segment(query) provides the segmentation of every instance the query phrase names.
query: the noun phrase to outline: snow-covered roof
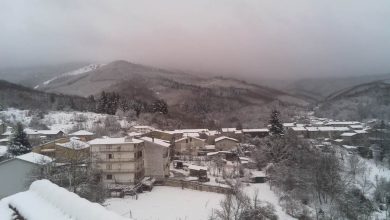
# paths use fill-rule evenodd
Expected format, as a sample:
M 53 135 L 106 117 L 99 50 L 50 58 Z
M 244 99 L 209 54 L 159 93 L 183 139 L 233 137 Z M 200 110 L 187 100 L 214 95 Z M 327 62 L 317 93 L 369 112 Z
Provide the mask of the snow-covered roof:
M 89 219 L 98 220 L 130 220 L 108 210 L 99 204 L 90 202 L 69 191 L 54 184 L 47 180 L 39 180 L 32 183 L 29 190 L 15 194 L 5 198 L 0 201 L 0 220 L 12 220 L 14 212 L 10 207 L 10 205 L 16 209 L 25 219 L 32 220 L 85 220 Z
M 150 126 L 140 125 L 136 125 L 134 126 L 133 127 L 133 128 L 138 129 L 147 129 L 154 130 L 155 128 Z
M 190 137 L 199 137 L 199 133 L 194 132 L 190 132 L 188 133 L 184 133 L 185 136 Z
M 255 129 L 243 129 L 241 130 L 245 133 L 258 132 L 269 132 L 269 129 L 265 128 L 259 128 Z
M 202 170 L 206 170 L 206 172 L 208 168 L 207 167 L 194 165 L 192 165 L 192 164 L 188 166 L 188 169 L 193 170 L 199 170 L 197 171 Z
M 142 143 L 143 141 L 138 139 L 132 138 L 120 137 L 122 138 L 114 138 L 107 137 L 103 138 L 97 138 L 92 140 L 88 142 L 91 145 L 99 145 L 116 144 L 121 144 L 138 143 Z
M 306 131 L 306 128 L 304 127 L 292 127 L 292 130 L 295 131 Z
M 141 136 L 142 134 L 143 133 L 135 132 L 129 132 L 128 134 L 130 137 Z
M 295 125 L 295 123 L 283 123 L 283 126 L 286 127 L 294 127 Z
M 333 141 L 340 143 L 344 141 L 343 139 L 336 139 Z
M 356 146 L 346 145 L 342 145 L 345 149 L 349 150 L 353 150 L 359 148 Z
M 197 137 L 189 136 L 185 136 L 179 139 L 175 140 L 175 143 L 186 139 L 191 138 L 196 139 L 202 141 L 206 141 L 203 139 L 201 139 Z
M 321 131 L 348 131 L 351 130 L 347 127 L 319 127 L 317 128 Z
M 358 133 L 346 132 L 344 133 L 342 133 L 341 136 L 344 137 L 351 137 L 356 135 Z
M 354 132 L 360 134 L 364 134 L 369 133 L 365 130 L 354 130 Z
M 72 137 L 69 142 L 63 143 L 56 143 L 56 145 L 67 148 L 71 149 L 78 150 L 84 149 L 90 147 L 90 145 L 88 143 L 81 141 L 77 138 Z
M 42 165 L 49 163 L 53 161 L 53 159 L 47 156 L 32 152 L 25 154 L 15 157 L 18 159 L 33 163 L 37 164 Z
M 211 150 L 215 149 L 215 145 L 205 145 L 204 148 L 210 150 Z
M 12 135 L 12 131 L 10 130 L 8 130 L 1 135 L 3 136 L 8 136 Z
M 361 124 L 360 122 L 354 121 L 334 121 L 326 123 L 328 125 L 354 125 Z
M 142 137 L 139 139 L 146 141 L 146 142 L 150 142 L 160 145 L 164 147 L 168 147 L 171 145 L 165 141 L 161 139 L 155 138 L 146 137 Z
M 216 142 L 226 139 L 231 140 L 237 142 L 239 141 L 236 139 L 224 136 L 222 136 L 217 138 L 216 137 L 215 142 Z
M 318 127 L 306 127 L 306 130 L 310 132 L 312 132 L 319 131 Z
M 353 129 L 362 129 L 365 127 L 362 125 L 351 125 L 349 126 Z
M 0 156 L 2 156 L 7 153 L 7 151 L 8 147 L 6 146 L 4 146 L 0 145 Z
M 73 133 L 69 134 L 72 136 L 90 136 L 94 135 L 94 133 L 84 130 L 80 130 L 78 131 L 77 131 Z
M 173 132 L 178 133 L 202 133 L 210 131 L 207 129 L 179 129 L 181 130 L 176 130 Z
M 57 130 L 38 130 L 37 132 L 44 135 L 55 135 L 60 133 L 61 132 L 63 131 Z
M 222 128 L 222 132 L 234 132 L 238 129 L 235 128 Z
M 211 156 L 219 154 L 219 152 L 211 152 L 206 154 L 208 155 L 206 156 Z

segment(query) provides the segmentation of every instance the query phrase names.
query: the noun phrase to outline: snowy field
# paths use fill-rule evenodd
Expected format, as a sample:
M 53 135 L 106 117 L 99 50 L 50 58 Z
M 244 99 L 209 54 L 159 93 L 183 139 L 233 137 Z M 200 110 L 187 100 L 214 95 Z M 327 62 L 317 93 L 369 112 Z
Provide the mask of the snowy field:
M 46 113 L 41 121 L 51 129 L 56 130 L 60 130 L 66 133 L 73 129 L 75 125 L 81 125 L 84 127 L 83 129 L 91 130 L 94 126 L 99 125 L 104 122 L 104 119 L 108 116 L 105 114 L 101 114 L 90 112 L 81 112 L 73 111 L 69 112 L 61 111 L 49 111 L 47 115 Z M 4 111 L 0 111 L 0 117 L 4 118 L 10 122 L 13 123 L 21 122 L 24 126 L 28 126 L 32 118 L 28 110 L 21 110 L 12 108 L 8 108 L 8 109 Z M 118 121 L 121 125 L 122 128 L 129 128 L 131 125 L 124 119 L 118 119 Z M 82 119 L 82 121 L 79 120 Z
M 139 194 L 138 200 L 136 200 L 131 197 L 108 199 L 105 204 L 109 210 L 113 211 L 123 216 L 131 217 L 136 220 L 207 220 L 213 209 L 218 209 L 221 200 L 224 199 L 224 195 L 215 193 L 197 191 L 188 189 L 183 189 L 175 187 L 157 186 L 150 192 Z M 274 204 L 280 220 L 294 219 L 284 213 L 282 209 L 278 204 L 278 200 L 276 196 L 269 188 L 269 184 L 252 184 L 248 187 L 245 187 L 244 190 L 248 195 L 252 195 L 258 189 L 260 199 Z

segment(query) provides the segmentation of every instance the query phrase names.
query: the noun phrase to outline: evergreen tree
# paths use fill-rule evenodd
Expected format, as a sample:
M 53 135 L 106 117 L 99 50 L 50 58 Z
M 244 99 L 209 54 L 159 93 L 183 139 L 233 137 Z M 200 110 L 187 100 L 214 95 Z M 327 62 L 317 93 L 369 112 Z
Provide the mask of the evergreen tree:
M 275 109 L 276 110 L 272 110 L 271 115 L 270 122 L 269 120 L 270 126 L 270 134 L 273 135 L 277 135 L 279 136 L 284 134 L 283 126 L 281 122 L 280 121 L 279 117 L 280 113 L 279 111 Z
M 27 135 L 24 131 L 23 125 L 19 122 L 18 122 L 15 128 L 14 128 L 12 136 L 10 142 L 9 141 L 8 151 L 11 155 L 16 156 L 21 155 L 26 153 L 31 152 L 31 148 L 32 148 L 28 140 Z
M 108 102 L 106 93 L 104 92 L 106 91 L 102 91 L 102 92 L 97 104 L 97 112 L 100 113 L 106 113 L 107 107 L 107 102 Z
M 157 112 L 164 114 L 167 114 L 168 112 L 168 107 L 167 103 L 163 100 L 156 100 L 153 104 L 153 109 L 152 111 L 156 113 Z

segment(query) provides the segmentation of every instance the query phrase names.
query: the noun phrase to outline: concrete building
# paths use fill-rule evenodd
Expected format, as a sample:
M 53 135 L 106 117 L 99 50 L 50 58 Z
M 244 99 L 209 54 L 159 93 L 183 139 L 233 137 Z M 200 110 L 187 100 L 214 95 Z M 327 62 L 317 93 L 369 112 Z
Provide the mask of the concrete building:
M 221 151 L 229 151 L 235 149 L 238 145 L 239 141 L 236 139 L 224 136 L 222 136 L 215 139 L 215 146 L 216 150 Z
M 205 140 L 199 138 L 188 136 L 179 139 L 175 141 L 174 149 L 176 154 L 183 155 L 188 155 L 197 156 L 199 152 L 199 150 L 203 149 L 205 145 Z
M 144 140 L 134 139 L 129 137 L 119 138 L 110 138 L 106 137 L 104 138 L 99 138 L 89 141 L 91 152 L 91 160 L 93 165 L 103 172 L 102 181 L 107 184 L 134 184 L 140 182 L 144 176 Z
M 170 159 L 169 161 L 170 144 L 163 140 L 155 138 L 143 137 L 140 139 L 144 141 L 144 162 L 145 176 L 154 178 L 158 181 L 163 181 L 167 177 L 169 177 L 169 171 Z
M 26 154 L 18 156 L 14 158 L 0 162 L 0 199 L 13 194 L 26 190 L 31 182 L 33 176 L 35 172 L 40 172 L 41 168 L 45 165 L 52 162 L 52 158 L 42 155 L 35 153 L 31 152 Z
M 94 133 L 84 130 L 81 130 L 77 131 L 68 135 L 71 137 L 77 137 L 81 140 L 84 141 L 89 141 L 93 139 L 94 135 Z

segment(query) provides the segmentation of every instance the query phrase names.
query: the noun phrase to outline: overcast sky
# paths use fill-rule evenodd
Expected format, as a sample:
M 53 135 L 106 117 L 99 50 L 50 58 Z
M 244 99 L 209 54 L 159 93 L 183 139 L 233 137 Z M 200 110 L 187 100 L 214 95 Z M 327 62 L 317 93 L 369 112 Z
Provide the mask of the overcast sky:
M 166 0 L 162 1 L 136 0 L 27 0 L 0 0 L 0 67 L 34 65 L 81 61 L 91 61 L 106 62 L 119 59 L 161 67 L 196 71 L 271 77 L 379 74 L 390 73 L 390 0 L 306 0 Z

